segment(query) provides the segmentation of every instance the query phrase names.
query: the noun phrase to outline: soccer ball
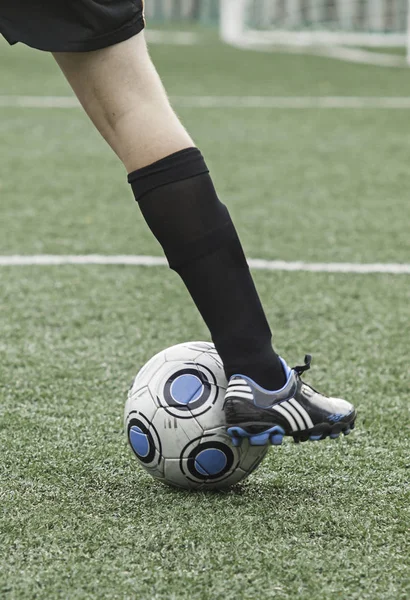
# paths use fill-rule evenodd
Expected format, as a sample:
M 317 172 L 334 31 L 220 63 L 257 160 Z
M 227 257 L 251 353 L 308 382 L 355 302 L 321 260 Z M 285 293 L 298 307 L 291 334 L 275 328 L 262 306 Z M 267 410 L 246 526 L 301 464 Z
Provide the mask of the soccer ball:
M 189 489 L 217 489 L 226 488 L 246 478 L 261 462 L 267 451 L 266 447 L 251 446 L 245 439 L 239 447 L 234 447 L 227 432 L 223 404 L 227 383 L 222 362 L 213 344 L 205 342 L 191 342 L 177 345 L 162 351 L 149 360 L 137 375 L 129 392 L 124 414 L 125 430 L 129 444 L 140 465 L 155 478 L 173 486 Z

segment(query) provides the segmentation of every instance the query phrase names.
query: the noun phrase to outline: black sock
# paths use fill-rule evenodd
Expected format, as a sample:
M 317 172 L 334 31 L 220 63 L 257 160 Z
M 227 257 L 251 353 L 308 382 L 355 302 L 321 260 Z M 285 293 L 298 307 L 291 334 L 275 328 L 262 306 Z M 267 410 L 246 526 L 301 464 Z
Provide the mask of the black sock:
M 164 250 L 171 268 L 180 275 L 210 331 L 214 344 L 222 359 L 227 377 L 237 373 L 248 376 L 267 389 L 279 389 L 284 385 L 286 378 L 279 358 L 272 348 L 271 333 L 243 252 L 242 247 L 226 206 L 219 201 L 203 157 L 197 148 L 188 148 L 132 173 L 128 177 L 136 199 L 147 223 Z

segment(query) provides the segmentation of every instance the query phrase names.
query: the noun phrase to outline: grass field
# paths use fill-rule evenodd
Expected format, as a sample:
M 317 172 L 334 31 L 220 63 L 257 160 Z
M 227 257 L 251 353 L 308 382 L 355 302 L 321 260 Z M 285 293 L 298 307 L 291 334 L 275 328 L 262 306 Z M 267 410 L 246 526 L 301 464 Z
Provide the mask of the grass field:
M 103 599 L 356 599 L 404 600 L 410 597 L 410 460 L 409 369 L 410 299 L 408 275 L 255 272 L 256 282 L 273 328 L 276 348 L 294 365 L 309 351 L 315 357 L 309 383 L 355 401 L 360 412 L 356 431 L 345 439 L 273 448 L 260 468 L 246 483 L 226 493 L 184 493 L 158 485 L 138 467 L 126 445 L 122 429 L 122 412 L 129 381 L 148 358 L 168 345 L 209 336 L 177 276 L 164 267 L 74 266 L 0 267 L 0 598 L 7 600 Z M 176 108 L 206 156 L 222 198 L 229 206 L 249 257 L 292 261 L 409 263 L 410 111 L 401 110 L 194 109 Z M 133 254 L 161 256 L 134 203 L 122 168 L 79 109 L 0 109 L 0 193 L 1 199 L 0 254 Z M 244 52 L 205 42 L 194 47 L 153 46 L 152 54 L 171 95 L 344 96 L 410 96 L 409 71 L 347 64 L 321 58 Z M 67 85 L 48 55 L 0 43 L 2 95 L 69 95 Z

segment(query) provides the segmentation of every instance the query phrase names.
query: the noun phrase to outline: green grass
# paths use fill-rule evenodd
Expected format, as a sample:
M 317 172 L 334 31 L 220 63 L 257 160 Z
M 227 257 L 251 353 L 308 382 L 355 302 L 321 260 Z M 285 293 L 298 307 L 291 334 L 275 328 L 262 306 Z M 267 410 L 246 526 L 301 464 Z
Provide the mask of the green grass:
M 409 277 L 255 272 L 256 282 L 274 331 L 275 345 L 291 364 L 299 364 L 305 351 L 314 354 L 314 366 L 307 379 L 321 389 L 355 401 L 360 414 L 356 431 L 346 439 L 296 446 L 292 442 L 271 451 L 259 470 L 244 484 L 224 494 L 184 493 L 163 487 L 138 468 L 124 441 L 122 411 L 128 384 L 144 361 L 164 347 L 191 339 L 208 339 L 208 334 L 178 277 L 165 268 L 70 266 L 64 267 L 2 267 L 0 278 L 0 599 L 95 599 L 309 599 L 406 600 L 410 595 L 410 434 L 408 377 Z M 229 205 L 249 256 L 288 260 L 409 262 L 408 166 L 410 127 L 407 111 L 183 110 L 179 113 L 205 153 L 222 196 Z M 80 111 L 3 109 L 0 121 L 0 191 L 1 197 L 0 254 L 65 253 L 115 253 L 160 254 L 128 191 L 123 170 Z M 152 53 L 172 94 L 294 94 L 397 95 L 410 93 L 408 71 L 350 65 L 318 58 L 245 53 L 216 45 L 192 48 L 154 47 Z M 66 84 L 47 55 L 1 45 L 0 65 L 4 94 L 67 94 Z

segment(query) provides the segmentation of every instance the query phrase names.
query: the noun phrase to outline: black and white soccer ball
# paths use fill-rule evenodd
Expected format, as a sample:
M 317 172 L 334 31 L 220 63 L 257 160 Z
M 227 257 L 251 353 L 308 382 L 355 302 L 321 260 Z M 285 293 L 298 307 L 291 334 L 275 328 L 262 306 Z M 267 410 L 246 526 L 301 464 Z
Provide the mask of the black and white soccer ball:
M 124 414 L 125 430 L 129 444 L 140 465 L 155 478 L 171 485 L 187 489 L 219 489 L 226 488 L 244 479 L 257 468 L 267 452 L 267 447 L 250 446 L 246 439 L 239 447 L 234 447 L 226 430 L 226 423 L 223 408 L 224 397 L 227 384 L 222 362 L 213 344 L 205 342 L 192 342 L 176 345 L 161 352 L 149 360 L 138 373 L 129 392 Z

